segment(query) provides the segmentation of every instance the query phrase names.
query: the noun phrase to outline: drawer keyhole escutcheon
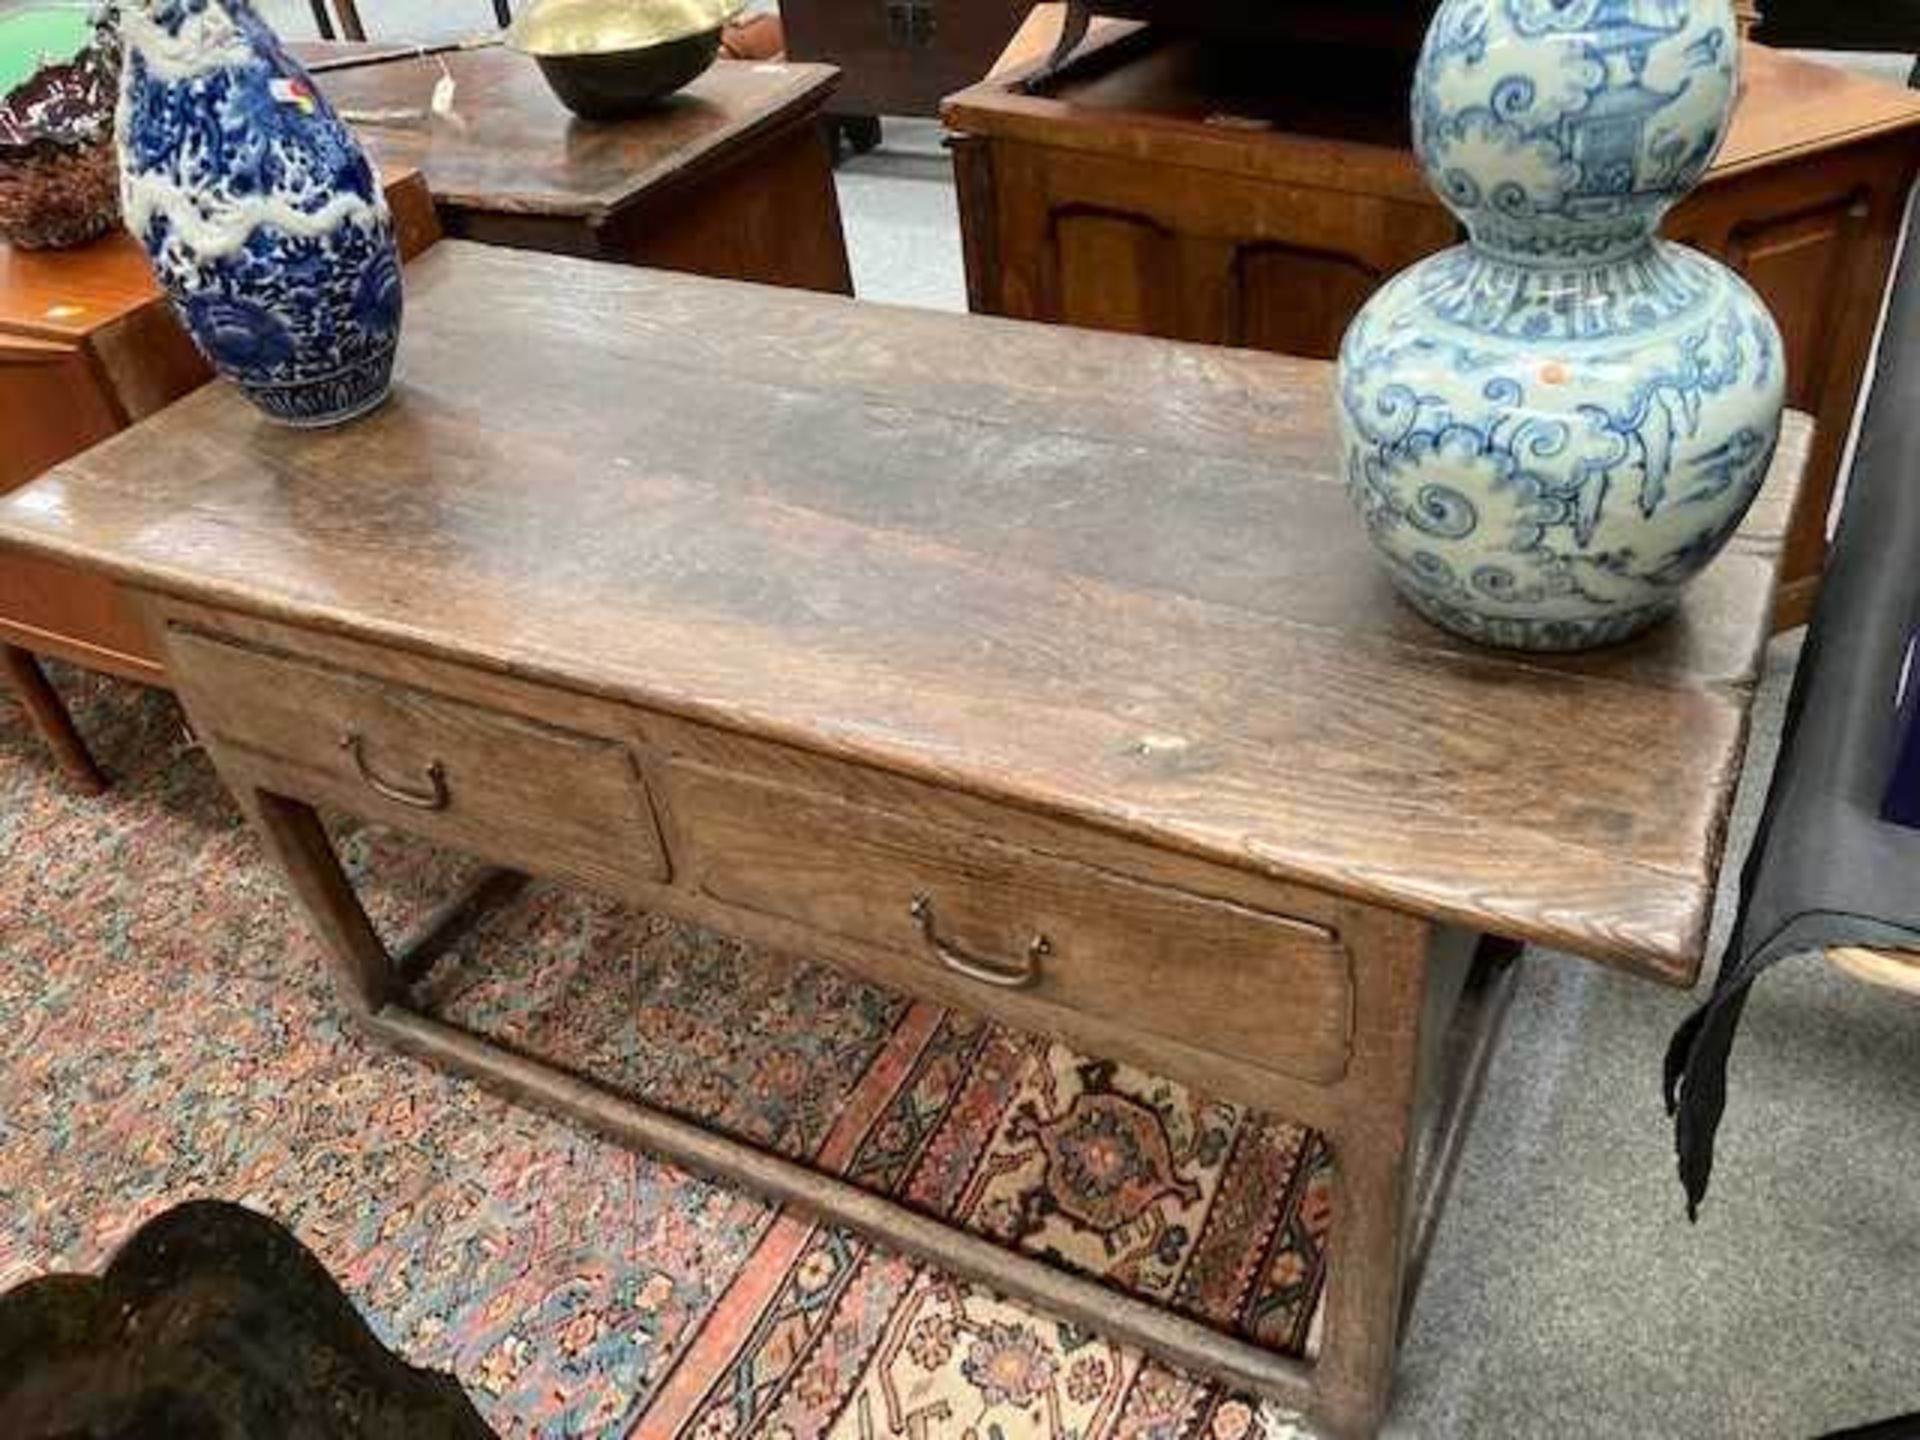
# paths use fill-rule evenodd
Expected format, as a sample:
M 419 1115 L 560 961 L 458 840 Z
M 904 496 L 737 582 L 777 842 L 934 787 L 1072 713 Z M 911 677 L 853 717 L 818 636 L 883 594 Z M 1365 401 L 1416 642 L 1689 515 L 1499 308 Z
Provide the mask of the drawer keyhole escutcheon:
M 1021 963 L 1013 965 L 977 957 L 939 937 L 932 899 L 924 894 L 917 894 L 910 902 L 909 913 L 918 923 L 923 939 L 946 968 L 971 980 L 1004 989 L 1026 988 L 1038 982 L 1040 961 L 1054 950 L 1046 934 L 1036 932 L 1030 940 Z
M 364 738 L 357 732 L 349 731 L 342 737 L 341 746 L 351 756 L 360 779 L 377 794 L 392 802 L 424 811 L 442 811 L 449 807 L 451 799 L 444 765 L 437 758 L 429 763 L 425 773 L 429 788 L 422 790 L 412 789 L 386 780 L 373 771 L 366 758 Z

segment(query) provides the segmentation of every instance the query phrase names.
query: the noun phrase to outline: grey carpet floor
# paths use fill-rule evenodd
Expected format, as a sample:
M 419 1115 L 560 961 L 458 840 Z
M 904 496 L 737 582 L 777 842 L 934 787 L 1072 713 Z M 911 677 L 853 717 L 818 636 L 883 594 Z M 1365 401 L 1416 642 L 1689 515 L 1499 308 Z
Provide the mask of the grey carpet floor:
M 1664 1040 L 1689 1006 L 1687 998 L 1546 952 L 1533 951 L 1418 1306 L 1402 1367 L 1394 1433 L 1411 1436 L 1809 1437 L 1920 1407 L 1920 1003 L 1850 982 L 1814 958 L 1789 964 L 1757 989 L 1739 1046 L 1716 1183 L 1697 1227 L 1684 1220 L 1658 1089 Z M 1731 845 L 1737 861 L 1756 821 L 1800 638 L 1775 642 Z M 1720 911 L 1723 934 L 1738 865 L 1730 865 Z
M 1697 1227 L 1685 1220 L 1657 1085 L 1665 1041 L 1692 1001 L 1560 955 L 1532 953 L 1407 1340 L 1391 1434 L 1412 1437 L 1686 1437 L 1690 1440 L 1794 1440 L 1920 1408 L 1920 1002 L 1865 988 L 1811 959 L 1784 968 L 1757 992 L 1737 1055 L 1716 1187 Z M 840 172 L 841 196 L 858 289 L 864 298 L 963 309 L 957 215 L 936 126 L 890 121 L 886 146 Z M 1734 838 L 1726 900 L 1762 797 L 1799 641 L 1790 636 L 1774 646 Z M 484 6 L 391 0 L 380 8 L 384 34 L 459 33 L 483 23 Z M 265 8 L 294 35 L 311 30 L 298 0 L 277 0 Z

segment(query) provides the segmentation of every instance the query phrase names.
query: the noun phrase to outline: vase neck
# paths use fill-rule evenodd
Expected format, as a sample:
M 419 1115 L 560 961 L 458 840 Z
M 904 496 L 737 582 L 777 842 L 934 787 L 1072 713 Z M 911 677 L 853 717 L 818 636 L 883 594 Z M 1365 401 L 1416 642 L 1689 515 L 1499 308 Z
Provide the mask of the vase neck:
M 1530 256 L 1521 264 L 1476 244 L 1459 247 L 1430 264 L 1423 297 L 1430 313 L 1462 329 L 1493 338 L 1531 342 L 1616 341 L 1635 338 L 1697 313 L 1720 285 L 1713 267 L 1690 249 L 1644 238 L 1637 248 L 1604 260 L 1555 261 Z
M 1655 248 L 1655 218 L 1637 214 L 1584 223 L 1534 218 L 1511 218 L 1479 214 L 1466 226 L 1473 247 L 1486 257 L 1529 268 L 1563 269 L 1572 266 L 1602 266 L 1634 261 Z
M 246 0 L 205 0 L 191 5 L 184 0 L 122 0 L 118 8 L 120 36 L 129 58 L 124 80 L 129 84 L 138 76 L 168 84 L 219 70 L 258 66 L 262 56 L 277 50 L 278 42 Z

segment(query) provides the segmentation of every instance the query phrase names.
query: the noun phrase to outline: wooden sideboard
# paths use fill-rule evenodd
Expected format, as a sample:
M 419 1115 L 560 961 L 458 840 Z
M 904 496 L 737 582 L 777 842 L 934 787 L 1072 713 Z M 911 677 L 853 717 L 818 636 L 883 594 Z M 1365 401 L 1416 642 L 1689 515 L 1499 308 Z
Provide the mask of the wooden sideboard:
M 211 378 L 209 369 L 155 285 L 145 256 L 129 234 L 118 229 L 90 245 L 70 250 L 26 251 L 0 243 L 0 434 L 0 494 L 11 491 L 44 470 L 164 407 Z M 143 683 L 166 684 L 159 652 L 115 584 L 103 577 L 44 559 L 13 552 L 0 557 L 0 664 L 5 678 L 76 785 L 95 790 L 104 782 L 33 656 L 52 656 Z M 404 254 L 411 258 L 439 237 L 438 223 L 424 179 L 415 171 L 392 171 L 387 188 Z
M 980 312 L 1329 358 L 1356 310 L 1385 278 L 1460 238 L 1455 223 L 1424 183 L 1410 150 L 1404 70 L 1331 47 L 1221 47 L 1124 22 L 1099 22 L 1076 59 L 1031 95 L 1022 88 L 1051 50 L 1063 6 L 1039 6 L 991 79 L 949 99 L 971 306 Z M 1745 52 L 1745 90 L 1730 136 L 1705 184 L 1669 218 L 1667 233 L 1721 257 L 1750 280 L 1778 315 L 1789 349 L 1790 403 L 1819 421 L 1808 487 L 1789 548 L 1780 608 L 1783 625 L 1805 620 L 1825 557 L 1825 520 L 1857 403 L 1910 186 L 1920 167 L 1920 94 L 1750 45 Z
M 301 432 L 263 424 L 228 386 L 211 386 L 0 501 L 0 545 L 103 569 L 140 592 L 198 734 L 308 911 L 349 1007 L 374 1034 L 659 1153 L 876 1236 L 1073 1323 L 1310 1408 L 1325 1434 L 1371 1436 L 1385 1412 L 1396 1346 L 1512 975 L 1513 941 L 1533 940 L 1681 988 L 1697 980 L 1783 541 L 1809 428 L 1793 415 L 1761 500 L 1670 622 L 1636 642 L 1587 655 L 1510 657 L 1431 628 L 1400 602 L 1346 506 L 1332 435 L 1330 367 L 1287 357 L 953 316 L 447 241 L 413 266 L 396 398 L 350 430 Z M 415 986 L 433 945 L 388 948 L 364 914 L 313 807 L 323 803 L 503 865 L 556 876 L 996 1018 L 1320 1131 L 1334 1158 L 1333 1210 L 1318 1353 L 1285 1355 L 655 1108 L 460 1027 Z

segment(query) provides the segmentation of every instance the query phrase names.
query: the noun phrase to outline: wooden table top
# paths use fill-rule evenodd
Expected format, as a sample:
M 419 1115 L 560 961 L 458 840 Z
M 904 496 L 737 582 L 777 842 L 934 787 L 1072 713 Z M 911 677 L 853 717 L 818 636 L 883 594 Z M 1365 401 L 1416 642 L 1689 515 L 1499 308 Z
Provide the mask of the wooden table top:
M 1778 161 L 1797 154 L 1825 151 L 1866 137 L 1920 126 L 1920 92 L 1825 62 L 1812 60 L 1749 43 L 1743 47 L 1742 64 L 1745 87 L 1730 130 L 1709 174 L 1718 175 Z
M 336 107 L 351 111 L 426 110 L 443 61 L 456 83 L 454 110 L 462 122 L 356 123 L 356 131 L 374 160 L 385 167 L 418 167 L 441 204 L 490 212 L 568 216 L 598 224 L 665 182 L 692 177 L 736 152 L 742 142 L 820 104 L 838 83 L 839 71 L 824 65 L 719 61 L 700 78 L 644 116 L 615 122 L 586 122 L 575 117 L 555 98 L 531 57 L 498 46 L 315 74 L 315 81 Z M 306 63 L 394 53 L 392 45 L 310 42 L 292 47 Z
M 1330 366 L 1284 357 L 924 312 L 444 241 L 412 266 L 397 395 L 370 419 L 337 431 L 299 433 L 264 422 L 231 387 L 213 385 L 0 501 L 0 543 L 71 558 L 149 587 L 727 725 L 1364 899 L 1557 946 L 1681 984 L 1697 973 L 1784 533 L 1810 430 L 1792 416 L 1772 481 L 1727 555 L 1698 582 L 1679 618 L 1640 643 L 1583 658 L 1528 658 L 1473 649 L 1427 626 L 1395 600 L 1342 493 L 1332 426 Z
M 125 230 L 117 229 L 85 246 L 58 250 L 24 250 L 0 242 L 0 332 L 71 344 L 154 302 L 159 296 L 147 258 L 137 242 Z

